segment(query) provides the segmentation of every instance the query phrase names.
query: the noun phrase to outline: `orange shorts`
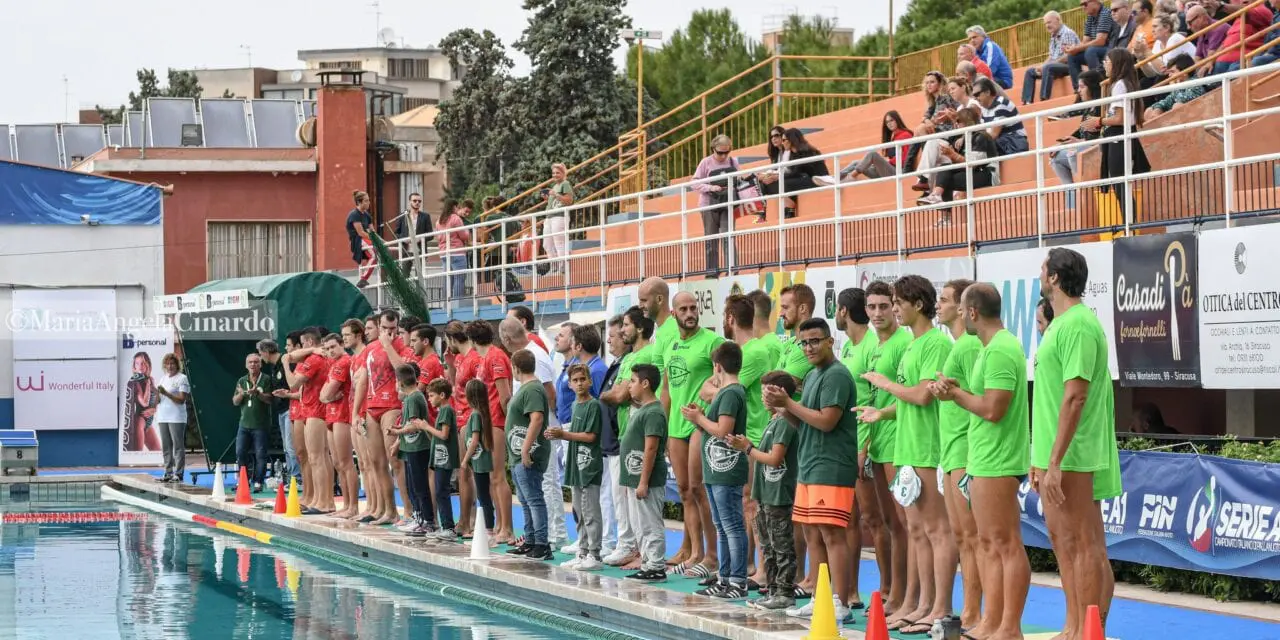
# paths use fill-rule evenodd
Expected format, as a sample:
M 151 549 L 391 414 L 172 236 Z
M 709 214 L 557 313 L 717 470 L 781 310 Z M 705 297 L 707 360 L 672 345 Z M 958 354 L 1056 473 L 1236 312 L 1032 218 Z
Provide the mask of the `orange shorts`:
M 825 525 L 841 528 L 846 528 L 850 522 L 855 500 L 855 487 L 847 487 L 807 484 L 799 483 L 796 489 L 793 511 L 793 521 L 800 524 Z

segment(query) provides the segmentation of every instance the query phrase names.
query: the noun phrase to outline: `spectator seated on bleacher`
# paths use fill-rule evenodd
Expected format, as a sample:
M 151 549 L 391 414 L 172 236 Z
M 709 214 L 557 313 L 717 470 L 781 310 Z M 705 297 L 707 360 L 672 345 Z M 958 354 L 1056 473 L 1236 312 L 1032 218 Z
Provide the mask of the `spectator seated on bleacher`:
M 1213 56 L 1227 36 L 1230 26 L 1224 23 L 1201 35 L 1196 41 L 1195 59 L 1200 60 Z M 1198 32 L 1210 26 L 1214 21 L 1203 6 L 1193 4 L 1186 12 L 1188 26 L 1194 32 Z M 1201 68 L 1200 75 L 1206 75 L 1208 66 Z
M 1237 70 L 1241 68 L 1241 41 L 1244 37 L 1244 50 L 1246 54 L 1254 52 L 1263 45 L 1265 36 L 1255 35 L 1271 25 L 1274 16 L 1271 8 L 1264 4 L 1248 9 L 1245 15 L 1238 19 L 1232 24 L 1218 49 L 1220 53 L 1213 66 L 1213 75 Z
M 1136 24 L 1135 32 L 1128 45 L 1129 50 L 1136 53 L 1136 48 L 1142 46 L 1149 47 L 1154 40 L 1154 21 L 1155 11 L 1151 0 L 1133 0 L 1132 5 L 1133 14 Z
M 1086 15 L 1084 31 L 1081 43 L 1068 49 L 1068 65 L 1073 84 L 1077 84 L 1079 75 L 1084 67 L 1101 72 L 1104 57 L 1109 47 L 1110 36 L 1115 24 L 1110 10 L 1102 5 L 1101 0 L 1084 0 L 1083 5 Z
M 1153 21 L 1153 31 L 1154 43 L 1150 46 L 1141 46 L 1134 48 L 1135 57 L 1142 59 L 1150 58 L 1153 54 L 1158 55 L 1140 69 L 1140 87 L 1146 89 L 1155 86 L 1168 77 L 1168 69 L 1176 58 L 1183 56 L 1194 59 L 1195 46 L 1176 30 L 1176 15 L 1159 15 Z
M 1052 154 L 1049 165 L 1062 184 L 1073 184 L 1079 172 L 1077 158 L 1086 148 L 1078 147 L 1069 149 L 1059 149 Z M 1081 116 L 1081 124 L 1072 135 L 1058 139 L 1059 143 L 1066 144 L 1099 139 L 1101 130 L 1098 120 L 1102 110 L 1100 105 L 1086 109 L 1079 110 L 1073 113 Z M 1103 97 L 1101 86 L 1103 77 L 1100 72 L 1089 70 L 1081 73 L 1079 80 L 1080 84 L 1077 90 L 1078 100 L 1082 103 L 1092 101 Z
M 994 78 L 992 70 L 986 62 L 977 56 L 975 48 L 968 44 L 958 46 L 957 53 L 958 62 L 957 67 L 957 73 L 958 75 L 960 66 L 967 63 L 975 68 L 973 73 L 989 78 Z
M 1028 151 L 1029 145 L 1025 127 L 1022 122 L 1016 119 L 1019 114 L 1018 110 L 1006 96 L 1001 95 L 993 82 L 988 79 L 979 79 L 974 86 L 972 96 L 980 103 L 982 121 L 991 125 L 989 133 L 994 140 L 1000 155 L 1010 155 Z
M 1069 27 L 1063 24 L 1060 14 L 1055 11 L 1049 11 L 1043 18 L 1046 29 L 1050 35 L 1048 59 L 1039 67 L 1032 66 L 1027 69 L 1025 74 L 1022 97 L 1022 105 L 1028 105 L 1034 102 L 1037 80 L 1043 80 L 1040 90 L 1040 100 L 1045 101 L 1051 99 L 1053 84 L 1057 77 L 1070 76 L 1066 50 L 1079 44 L 1079 36 Z
M 815 177 L 830 175 L 824 160 L 816 159 L 809 162 L 794 164 L 762 172 L 757 175 L 764 195 L 778 195 L 780 185 L 789 194 L 816 186 Z M 782 137 L 782 153 L 779 162 L 785 162 L 820 156 L 821 152 L 810 144 L 800 130 L 795 128 L 787 128 Z M 794 197 L 788 196 L 787 200 L 789 204 L 784 206 L 784 218 L 792 218 L 798 216 L 798 208 Z
M 1148 120 L 1173 109 L 1178 105 L 1193 101 L 1206 93 L 1206 85 L 1183 86 L 1175 85 L 1175 89 L 1146 109 L 1144 119 Z M 1183 71 L 1194 65 L 1194 61 L 1191 57 L 1184 54 L 1175 59 L 1172 64 L 1175 70 Z M 1181 85 L 1191 79 L 1187 76 L 1183 76 L 1177 84 Z
M 975 50 L 977 57 L 983 61 L 991 72 L 990 77 L 1004 89 L 1010 89 L 1013 85 L 1012 69 L 1005 54 L 998 44 L 988 37 L 984 28 L 979 25 L 973 25 L 965 31 L 970 44 Z
M 977 131 L 969 134 L 970 144 L 966 147 L 964 136 L 960 137 L 951 145 L 944 147 L 943 152 L 952 163 L 977 162 L 997 157 L 999 153 L 995 140 L 987 132 Z M 964 168 L 955 168 L 941 171 L 936 179 L 932 192 L 918 199 L 917 203 L 921 205 L 933 205 L 952 201 L 957 193 L 965 193 L 968 189 L 969 179 Z M 972 184 L 973 189 L 999 185 L 998 161 L 971 166 Z M 957 112 L 957 121 L 960 127 L 973 126 L 981 120 L 977 109 L 967 107 Z M 948 208 L 941 215 L 937 225 L 944 226 L 950 223 L 951 212 Z
M 1266 51 L 1251 59 L 1250 66 L 1261 66 L 1273 63 L 1280 57 L 1280 27 L 1266 34 L 1264 38 L 1264 43 L 1258 50 Z M 1280 0 L 1273 0 L 1269 3 L 1273 12 L 1272 25 L 1280 23 Z
M 1129 0 L 1111 0 L 1111 11 L 1113 18 L 1113 28 L 1108 40 L 1108 48 L 1117 48 L 1128 49 L 1137 31 L 1137 19 L 1132 15 Z
M 860 161 L 840 172 L 839 181 L 854 180 L 860 175 L 873 179 L 896 175 L 898 159 L 906 156 L 908 145 L 888 148 L 883 153 L 872 151 L 866 154 Z M 912 134 L 903 121 L 899 113 L 891 110 L 885 114 L 882 124 L 882 143 L 888 143 L 892 141 L 903 141 L 911 138 Z M 820 176 L 814 180 L 822 184 L 833 184 L 837 181 L 827 176 Z
M 927 73 L 922 82 L 922 91 L 926 100 L 926 107 L 921 124 L 915 131 L 915 136 L 923 136 L 942 131 L 949 131 L 952 127 L 952 122 L 945 116 L 949 110 L 954 112 L 960 105 L 950 98 L 946 90 L 947 82 L 945 76 L 939 71 L 934 70 Z M 915 167 L 922 147 L 922 144 L 912 144 L 910 148 L 904 170 L 909 171 Z
M 935 115 L 935 119 L 939 121 L 939 131 L 949 131 L 955 128 L 957 115 L 961 105 L 968 107 L 981 108 L 970 94 L 971 84 L 966 76 L 958 75 L 947 80 L 947 95 L 957 107 L 949 107 Z M 952 136 L 944 139 L 932 139 L 925 142 L 922 148 L 918 170 L 924 172 L 949 163 L 950 161 L 943 153 L 943 149 L 953 143 L 956 137 Z M 932 180 L 935 174 L 925 173 L 918 177 L 917 183 L 911 188 L 918 191 L 929 191 L 933 188 Z

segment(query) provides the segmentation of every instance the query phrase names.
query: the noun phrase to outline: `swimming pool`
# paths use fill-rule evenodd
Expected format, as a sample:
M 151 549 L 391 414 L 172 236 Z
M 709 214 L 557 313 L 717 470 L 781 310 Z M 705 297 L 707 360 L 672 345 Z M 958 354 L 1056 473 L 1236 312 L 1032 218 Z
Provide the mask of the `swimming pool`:
M 0 638 L 67 640 L 125 638 L 203 639 L 224 638 L 343 638 L 477 640 L 585 638 L 411 589 L 393 581 L 354 572 L 327 562 L 266 547 L 240 538 L 111 503 L 36 503 L 15 513 L 13 504 L 3 505 L 6 523 L 0 524 Z M 101 522 L 44 522 L 52 513 L 103 513 Z M 124 513 L 138 520 L 114 521 Z

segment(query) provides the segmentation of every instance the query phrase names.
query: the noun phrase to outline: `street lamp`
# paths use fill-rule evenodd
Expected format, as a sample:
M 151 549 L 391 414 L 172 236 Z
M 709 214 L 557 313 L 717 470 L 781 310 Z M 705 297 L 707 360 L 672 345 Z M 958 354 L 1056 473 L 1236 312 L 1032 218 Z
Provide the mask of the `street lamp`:
M 637 129 L 643 128 L 643 70 L 644 40 L 662 40 L 663 32 L 640 29 L 620 29 L 619 34 L 629 47 L 634 44 L 637 49 Z

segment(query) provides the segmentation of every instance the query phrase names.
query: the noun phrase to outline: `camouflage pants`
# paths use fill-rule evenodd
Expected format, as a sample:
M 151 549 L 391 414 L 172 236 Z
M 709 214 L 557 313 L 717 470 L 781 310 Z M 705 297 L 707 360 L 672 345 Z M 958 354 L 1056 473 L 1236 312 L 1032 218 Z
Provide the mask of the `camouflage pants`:
M 794 590 L 797 567 L 794 539 L 794 529 L 792 521 L 792 505 L 778 506 L 760 505 L 755 524 L 757 538 L 761 547 L 770 594 L 783 594 L 790 595 Z

